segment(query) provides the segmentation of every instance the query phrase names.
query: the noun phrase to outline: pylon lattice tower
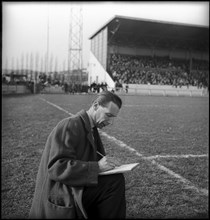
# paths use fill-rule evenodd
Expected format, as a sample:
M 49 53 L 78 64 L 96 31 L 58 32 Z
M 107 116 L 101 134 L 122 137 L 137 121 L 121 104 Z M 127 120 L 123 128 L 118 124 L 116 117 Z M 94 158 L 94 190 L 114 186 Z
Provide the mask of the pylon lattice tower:
M 69 41 L 68 60 L 68 72 L 69 76 L 68 77 L 68 81 L 70 81 L 74 82 L 79 80 L 81 83 L 82 63 L 82 49 L 83 29 L 83 21 L 82 6 L 77 4 L 72 4 L 70 10 L 70 17 L 69 36 Z M 76 74 L 78 75 L 76 77 L 75 73 Z

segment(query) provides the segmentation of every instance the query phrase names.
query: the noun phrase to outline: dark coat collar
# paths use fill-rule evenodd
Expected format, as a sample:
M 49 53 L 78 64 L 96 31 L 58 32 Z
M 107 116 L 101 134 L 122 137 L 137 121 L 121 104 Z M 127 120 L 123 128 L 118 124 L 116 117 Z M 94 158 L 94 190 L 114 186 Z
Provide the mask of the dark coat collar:
M 89 132 L 87 133 L 91 132 L 91 126 L 89 117 L 86 111 L 85 110 L 82 110 L 76 114 L 79 115 L 84 123 L 85 127 L 85 129 Z
M 89 117 L 85 110 L 82 110 L 76 114 L 82 119 L 84 126 L 85 129 L 87 133 L 87 137 L 94 149 L 96 152 L 96 148 L 92 133 L 90 121 Z
M 97 146 L 96 146 L 94 141 L 92 132 L 91 127 L 90 120 L 88 115 L 86 111 L 85 110 L 82 110 L 76 114 L 79 115 L 83 122 L 84 126 L 87 131 L 87 136 L 89 140 L 91 143 L 91 144 L 95 150 L 95 151 L 97 150 Z M 98 139 L 98 151 L 102 153 L 104 155 L 106 154 L 102 143 L 100 137 L 99 133 L 97 131 Z

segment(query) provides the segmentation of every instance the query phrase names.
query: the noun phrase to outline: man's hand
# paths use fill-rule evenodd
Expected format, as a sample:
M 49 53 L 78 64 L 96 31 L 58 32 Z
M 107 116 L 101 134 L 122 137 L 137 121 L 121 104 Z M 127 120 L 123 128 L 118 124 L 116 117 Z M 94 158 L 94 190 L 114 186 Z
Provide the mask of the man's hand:
M 115 168 L 115 166 L 119 166 L 120 164 L 115 158 L 107 156 L 104 157 L 100 160 L 98 161 L 100 173 L 101 172 L 105 171 Z

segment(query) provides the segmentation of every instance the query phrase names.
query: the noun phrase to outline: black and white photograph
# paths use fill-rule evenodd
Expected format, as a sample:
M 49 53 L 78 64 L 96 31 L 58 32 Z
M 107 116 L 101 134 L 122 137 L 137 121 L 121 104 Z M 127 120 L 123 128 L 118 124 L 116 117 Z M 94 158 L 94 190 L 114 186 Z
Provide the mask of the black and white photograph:
M 209 1 L 203 1 L 21 1 L 2 1 L 2 135 L 1 158 L 1 219 L 209 219 Z

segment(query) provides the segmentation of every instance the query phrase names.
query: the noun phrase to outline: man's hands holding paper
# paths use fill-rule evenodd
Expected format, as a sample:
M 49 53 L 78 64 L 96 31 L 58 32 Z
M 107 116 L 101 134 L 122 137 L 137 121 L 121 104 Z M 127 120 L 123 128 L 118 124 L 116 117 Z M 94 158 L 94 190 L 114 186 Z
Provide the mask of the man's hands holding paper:
M 116 159 L 116 158 L 108 156 L 104 156 L 101 160 L 98 161 L 99 167 L 99 171 L 102 172 L 113 169 L 117 166 L 120 166 L 121 165 L 119 161 L 117 160 Z

